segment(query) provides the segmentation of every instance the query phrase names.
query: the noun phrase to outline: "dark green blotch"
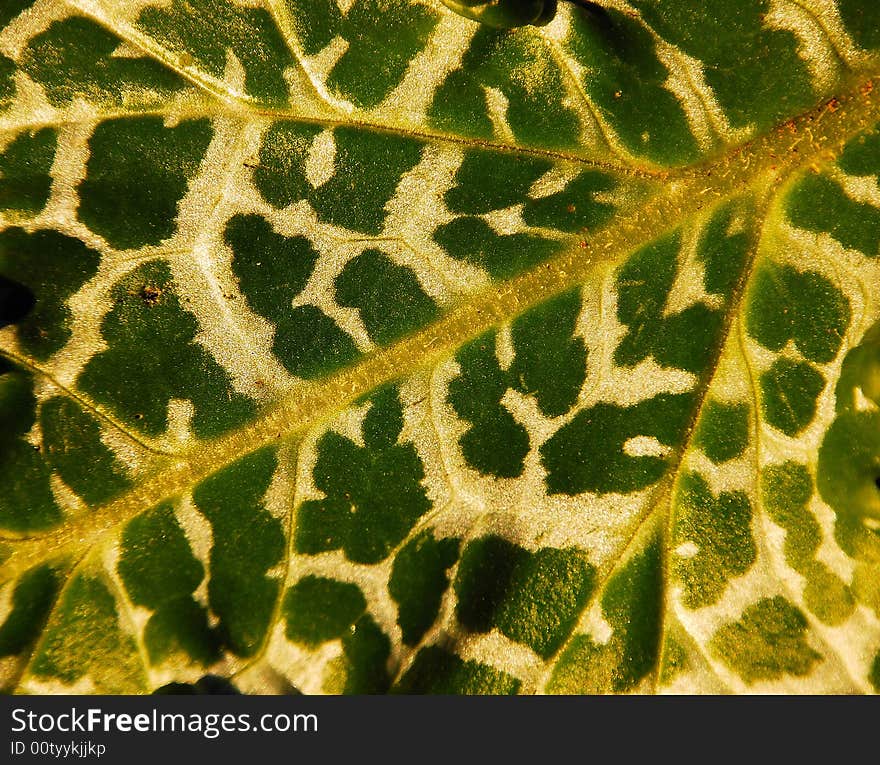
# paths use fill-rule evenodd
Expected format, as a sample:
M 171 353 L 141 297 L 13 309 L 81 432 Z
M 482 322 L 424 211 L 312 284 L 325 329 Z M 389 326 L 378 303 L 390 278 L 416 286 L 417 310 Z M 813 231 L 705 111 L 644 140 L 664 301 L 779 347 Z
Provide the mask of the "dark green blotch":
M 823 563 L 815 558 L 822 540 L 821 527 L 807 505 L 813 494 L 813 481 L 807 467 L 791 460 L 781 464 L 769 465 L 763 469 L 761 477 L 761 489 L 767 514 L 786 531 L 784 551 L 787 562 L 807 579 L 803 595 L 806 607 L 825 623 L 833 625 L 839 624 L 851 614 L 855 604 L 849 587 Z
M 801 568 L 812 560 L 821 542 L 822 532 L 818 522 L 809 511 L 806 506 L 813 494 L 813 482 L 807 466 L 792 461 L 779 464 L 766 466 L 762 472 L 762 481 L 761 486 L 766 508 L 770 517 L 787 531 L 785 546 L 786 557 L 795 568 Z
M 387 557 L 406 537 L 417 521 L 432 506 L 423 485 L 424 467 L 412 443 L 397 443 L 403 426 L 401 403 L 396 386 L 388 386 L 373 394 L 362 428 L 364 447 L 331 430 L 324 433 L 317 442 L 318 455 L 313 471 L 314 485 L 325 494 L 325 499 L 305 501 L 299 508 L 295 534 L 295 547 L 300 553 L 312 554 L 342 548 L 348 560 L 359 563 L 377 563 Z
M 50 484 L 50 471 L 41 453 L 25 438 L 35 423 L 37 402 L 34 393 L 34 381 L 30 374 L 15 368 L 0 357 L 0 488 L 0 528 L 17 532 L 44 530 L 57 524 L 62 518 L 62 513 L 55 501 Z
M 555 241 L 524 233 L 508 234 L 498 234 L 482 219 L 475 217 L 461 217 L 440 226 L 435 230 L 433 237 L 450 257 L 485 269 L 493 279 L 500 280 L 509 278 L 546 260 L 559 251 L 561 245 Z
M 254 182 L 265 199 L 273 205 L 282 207 L 307 198 L 321 221 L 370 235 L 379 235 L 383 230 L 386 206 L 392 198 L 403 175 L 414 167 L 421 157 L 422 143 L 415 138 L 372 132 L 354 127 L 342 127 L 334 129 L 335 165 L 332 177 L 315 189 L 305 177 L 305 166 L 313 139 L 320 132 L 319 128 L 290 122 L 281 122 L 271 128 L 264 138 L 259 157 L 259 164 L 253 171 Z
M 479 337 L 462 347 L 456 356 L 461 372 L 449 385 L 447 399 L 460 417 L 472 424 L 460 438 L 459 443 L 463 455 L 469 466 L 482 473 L 498 477 L 511 478 L 522 474 L 525 458 L 529 450 L 529 437 L 527 432 L 501 403 L 501 399 L 513 382 L 510 373 L 501 369 L 495 352 L 496 336 L 493 331 Z
M 623 693 L 631 690 L 654 669 L 658 660 L 663 620 L 664 577 L 660 544 L 656 539 L 642 552 L 634 557 L 610 578 L 602 598 L 602 611 L 612 630 L 610 641 L 600 645 L 586 635 L 578 635 L 567 646 L 557 662 L 547 688 L 550 694 Z
M 751 684 L 763 680 L 773 680 L 788 675 L 800 677 L 806 676 L 817 662 L 822 661 L 822 656 L 810 647 L 806 639 L 808 623 L 802 612 L 781 596 L 764 598 L 745 609 L 739 621 L 726 624 L 717 631 L 709 643 L 712 652 L 734 670 L 746 683 Z
M 787 358 L 779 358 L 760 377 L 760 385 L 762 393 L 762 411 L 767 422 L 788 436 L 796 436 L 809 425 L 816 413 L 817 400 L 825 385 L 825 379 L 821 373 L 809 363 L 801 361 L 793 361 Z
M 880 175 L 880 133 L 873 129 L 859 134 L 847 143 L 837 161 L 838 166 L 847 174 L 859 176 L 872 175 Z
M 438 315 L 438 306 L 424 291 L 412 270 L 395 262 L 378 250 L 368 249 L 348 262 L 335 280 L 335 297 L 340 306 L 357 308 L 371 339 L 379 345 L 385 345 L 427 324 Z
M 161 505 L 136 517 L 129 522 L 122 535 L 120 556 L 117 568 L 133 603 L 154 610 L 160 609 L 166 602 L 190 595 L 198 586 L 204 577 L 204 569 L 201 563 L 196 559 L 171 507 L 167 505 Z
M 700 61 L 707 81 L 726 116 L 735 128 L 744 127 L 759 131 L 767 129 L 788 117 L 801 113 L 815 104 L 817 96 L 812 76 L 800 54 L 800 43 L 792 31 L 775 27 L 767 20 L 770 4 L 765 0 L 743 0 L 733 3 L 722 0 L 677 0 L 673 2 L 657 2 L 653 0 L 633 0 L 632 4 L 654 32 L 686 54 Z
M 329 44 L 338 33 L 339 28 L 344 23 L 342 13 L 336 0 L 288 0 L 288 4 L 291 9 L 291 16 L 297 35 L 298 41 L 305 53 L 311 55 L 318 53 Z
M 880 320 L 867 330 L 859 343 L 846 354 L 835 389 L 836 411 L 856 410 L 858 401 L 857 392 L 874 403 L 880 405 Z
M 353 340 L 334 321 L 314 305 L 302 305 L 291 309 L 291 303 L 304 289 L 319 257 L 310 240 L 303 236 L 286 237 L 275 232 L 269 222 L 259 215 L 236 215 L 228 222 L 224 239 L 233 251 L 232 269 L 238 280 L 239 287 L 250 307 L 275 325 L 273 350 L 281 362 L 292 374 L 306 378 L 318 377 L 353 361 L 360 354 Z
M 872 0 L 837 0 L 838 9 L 847 31 L 861 48 L 876 49 L 880 46 L 880 7 Z
M 298 39 L 307 54 L 313 55 L 319 52 L 337 36 L 346 40 L 347 47 L 329 72 L 326 83 L 331 90 L 360 107 L 368 108 L 378 105 L 402 80 L 412 59 L 426 47 L 430 35 L 439 19 L 436 11 L 415 3 L 388 3 L 381 0 L 359 0 L 344 16 L 334 0 L 290 0 L 291 14 Z
M 264 497 L 277 467 L 277 460 L 273 448 L 267 447 L 251 454 L 220 470 L 197 486 L 193 493 L 194 504 L 211 524 L 213 544 L 210 555 L 210 578 L 208 582 L 208 598 L 211 611 L 219 620 L 216 630 L 223 644 L 238 656 L 252 656 L 264 643 L 279 596 L 279 582 L 267 572 L 283 560 L 286 552 L 286 540 L 281 521 L 269 513 L 264 504 Z
M 269 203 L 277 207 L 284 207 L 306 198 L 312 189 L 305 176 L 305 167 L 312 141 L 322 130 L 317 126 L 289 121 L 278 121 L 267 130 L 263 137 L 259 155 L 259 163 L 253 170 L 254 183 L 261 194 Z
M 78 378 L 79 387 L 95 400 L 105 405 L 130 426 L 158 436 L 167 428 L 167 409 L 170 399 L 190 399 L 195 410 L 192 422 L 193 432 L 201 438 L 217 435 L 249 419 L 256 410 L 255 402 L 233 390 L 228 375 L 196 340 L 200 329 L 194 316 L 182 306 L 166 262 L 154 261 L 137 268 L 117 283 L 112 290 L 113 306 L 102 321 L 101 333 L 108 347 L 91 358 Z
M 318 254 L 308 238 L 302 236 L 286 237 L 275 232 L 270 223 L 262 216 L 238 214 L 232 217 L 226 225 L 224 239 L 233 251 L 232 268 L 240 287 L 251 309 L 276 322 L 290 311 L 291 300 L 304 289 L 318 259 Z
M 285 633 L 288 639 L 314 648 L 324 642 L 342 637 L 347 634 L 366 610 L 366 601 L 360 589 L 356 585 L 311 575 L 302 578 L 287 591 L 284 601 Z
M 880 694 L 880 651 L 878 651 L 874 658 L 869 675 L 869 680 L 875 692 Z
M 615 641 L 620 644 L 621 660 L 614 673 L 612 688 L 616 693 L 631 689 L 654 668 L 659 653 L 663 619 L 663 603 L 665 587 L 660 543 L 655 541 L 642 553 L 636 556 L 611 578 L 602 597 L 602 610 L 615 632 Z
M 108 586 L 101 578 L 78 573 L 68 581 L 60 595 L 29 666 L 29 672 L 38 677 L 56 678 L 70 685 L 87 675 L 97 693 L 117 694 L 143 692 L 147 683 L 137 648 L 133 639 L 121 629 L 116 601 Z
M 443 0 L 444 5 L 465 17 L 484 24 L 502 29 L 509 29 L 529 25 L 541 26 L 550 22 L 556 14 L 558 0 Z
M 57 140 L 57 131 L 53 128 L 45 128 L 31 132 L 24 132 L 18 135 L 0 155 L 0 209 L 9 209 L 28 214 L 36 214 L 43 208 L 48 199 L 52 180 L 49 174 L 54 159 Z
M 880 210 L 870 204 L 851 199 L 837 183 L 826 175 L 810 173 L 802 178 L 793 188 L 786 199 L 786 211 L 789 219 L 795 226 L 818 233 L 828 233 L 846 248 L 858 250 L 869 258 L 876 258 L 880 253 Z
M 144 629 L 144 642 L 151 660 L 158 663 L 180 650 L 192 659 L 206 665 L 216 660 L 219 654 L 217 639 L 208 625 L 208 616 L 205 608 L 194 600 L 192 594 L 202 581 L 205 571 L 194 555 L 170 505 L 161 505 L 131 520 L 123 533 L 117 570 L 133 603 L 154 611 Z
M 748 258 L 750 239 L 747 231 L 728 233 L 737 214 L 746 216 L 755 214 L 751 209 L 745 210 L 741 209 L 744 205 L 742 201 L 736 200 L 726 205 L 722 205 L 713 215 L 702 231 L 697 249 L 697 256 L 704 267 L 704 287 L 708 293 L 721 295 L 729 299 L 742 275 Z
M 658 58 L 655 41 L 649 29 L 637 18 L 612 9 L 606 9 L 590 4 L 590 10 L 572 14 L 572 31 L 567 40 L 570 54 L 589 75 L 579 79 L 591 102 L 628 150 L 663 165 L 678 165 L 691 161 L 699 155 L 699 149 L 678 99 L 665 87 L 670 73 Z
M 36 641 L 54 603 L 60 587 L 60 583 L 56 572 L 46 564 L 26 571 L 18 581 L 12 594 L 11 609 L 0 627 L 0 657 L 15 656 L 23 652 Z
M 7 286 L 9 299 L 21 304 L 23 311 L 16 309 L 8 316 L 9 305 L 3 305 L 1 312 L 6 320 L 14 319 L 17 339 L 24 350 L 40 360 L 45 360 L 63 347 L 71 335 L 70 324 L 72 315 L 66 301 L 96 274 L 101 255 L 78 240 L 50 230 L 41 230 L 29 233 L 19 228 L 8 228 L 0 233 L 0 276 Z
M 257 101 L 279 106 L 288 104 L 288 90 L 283 70 L 297 65 L 278 27 L 269 11 L 263 8 L 245 8 L 233 3 L 219 3 L 214 0 L 174 0 L 168 7 L 146 7 L 141 12 L 136 24 L 160 44 L 179 54 L 189 55 L 195 61 L 192 65 L 218 79 L 222 79 L 227 66 L 229 52 L 234 54 L 244 70 L 246 91 Z
M 566 102 L 567 75 L 554 58 L 552 51 L 538 35 L 523 29 L 514 34 L 481 26 L 475 33 L 463 58 L 462 66 L 452 71 L 435 91 L 429 110 L 429 118 L 433 126 L 447 134 L 492 140 L 495 136 L 486 96 L 486 88 L 493 88 L 501 92 L 507 100 L 506 120 L 518 145 L 555 150 L 582 151 L 581 126 L 575 108 Z
M 765 263 L 757 270 L 749 293 L 746 314 L 746 325 L 749 333 L 765 347 L 775 351 L 781 350 L 789 340 L 794 340 L 798 349 L 807 359 L 821 363 L 831 362 L 839 350 L 851 317 L 849 302 L 842 292 L 825 277 L 814 271 L 799 271 L 791 266 Z
M 453 538 L 435 539 L 430 531 L 425 531 L 408 542 L 395 557 L 388 587 L 391 597 L 398 605 L 397 622 L 401 628 L 403 643 L 414 647 L 418 643 L 437 618 L 442 597 L 449 584 L 447 570 L 458 560 L 459 540 Z
M 745 403 L 727 403 L 710 397 L 704 406 L 695 432 L 695 443 L 713 463 L 719 464 L 740 456 L 744 452 L 749 440 L 749 405 Z
M 216 633 L 210 626 L 206 609 L 191 597 L 180 597 L 167 602 L 151 616 L 144 630 L 144 643 L 152 663 L 159 664 L 179 652 L 205 667 L 213 663 L 220 657 L 220 642 Z
M 526 200 L 531 185 L 553 166 L 547 161 L 494 152 L 473 150 L 466 153 L 463 161 L 455 175 L 455 185 L 445 193 L 444 199 L 450 212 L 477 215 L 509 207 Z
M 838 415 L 826 433 L 819 451 L 817 474 L 817 485 L 822 498 L 837 512 L 839 520 L 846 522 L 860 521 L 865 518 L 880 519 L 880 431 L 880 411 L 844 411 Z
M 527 395 L 534 395 L 541 411 L 545 416 L 552 417 L 566 414 L 576 401 L 585 380 L 587 351 L 583 339 L 574 335 L 581 308 L 580 293 L 576 288 L 548 300 L 514 320 L 511 330 L 515 359 L 511 367 L 512 387 Z
M 205 674 L 194 683 L 171 682 L 152 691 L 153 695 L 240 695 L 240 692 L 234 684 L 227 679 L 216 675 Z
M 677 510 L 673 534 L 675 548 L 687 542 L 695 544 L 698 551 L 691 557 L 676 556 L 673 565 L 674 576 L 684 585 L 682 600 L 691 609 L 713 604 L 720 598 L 730 579 L 745 574 L 756 560 L 757 550 L 751 530 L 752 506 L 747 494 L 739 491 L 722 492 L 715 497 L 706 481 L 699 473 L 687 472 L 680 477 L 676 500 Z
M 58 395 L 43 402 L 40 411 L 40 423 L 46 460 L 70 488 L 75 492 L 89 505 L 98 505 L 107 501 L 130 485 L 125 467 L 102 441 L 100 426 L 96 420 L 70 399 Z
M 665 309 L 678 268 L 677 260 L 681 243 L 679 231 L 647 245 L 629 258 L 619 271 L 616 279 L 618 296 L 617 315 L 620 322 L 630 328 L 615 350 L 614 361 L 624 366 L 633 366 L 652 355 L 661 366 L 679 368 L 698 374 L 708 367 L 722 324 L 722 314 L 700 301 L 675 314 L 665 316 Z
M 468 629 L 477 632 L 487 632 L 494 627 L 513 640 L 527 645 L 545 659 L 554 654 L 570 633 L 593 588 L 594 571 L 582 552 L 573 548 L 561 549 L 543 548 L 534 553 L 496 536 L 487 536 L 468 544 L 462 555 L 455 582 L 455 589 L 458 599 L 456 614 L 460 623 Z
M 318 307 L 303 304 L 290 310 L 277 322 L 273 349 L 286 368 L 293 374 L 308 379 L 324 376 L 355 361 L 360 353 L 352 338 Z
M 21 68 L 45 89 L 49 101 L 56 106 L 65 106 L 75 99 L 82 98 L 101 104 L 128 105 L 134 102 L 157 106 L 164 105 L 174 93 L 186 87 L 185 80 L 149 56 L 132 57 L 111 55 L 124 42 L 117 36 L 90 20 L 78 15 L 53 22 L 48 28 L 31 39 L 20 59 Z
M 391 691 L 398 694 L 468 695 L 515 695 L 519 689 L 520 681 L 510 675 L 483 664 L 470 660 L 464 661 L 454 654 L 438 646 L 430 646 L 420 650 L 412 664 Z
M 410 3 L 387 3 L 380 0 L 361 0 L 351 8 L 340 25 L 339 33 L 348 42 L 348 46 L 327 77 L 327 86 L 358 106 L 368 108 L 378 105 L 402 80 L 412 59 L 426 47 L 429 38 L 440 17 L 435 11 L 421 5 Z
M 576 401 L 586 376 L 586 348 L 582 339 L 574 336 L 581 303 L 578 290 L 570 290 L 522 314 L 512 323 L 511 336 L 516 358 L 508 370 L 501 369 L 495 350 L 496 333 L 490 332 L 463 346 L 456 357 L 461 372 L 449 385 L 448 400 L 459 416 L 472 424 L 459 440 L 465 459 L 472 468 L 497 477 L 515 477 L 521 474 L 529 445 L 528 434 L 501 402 L 507 390 L 512 389 L 535 398 L 539 408 L 545 416 L 554 417 L 567 413 Z
M 596 229 L 610 219 L 615 209 L 613 204 L 595 199 L 598 193 L 610 191 L 617 187 L 617 182 L 612 176 L 596 171 L 584 171 L 568 183 L 563 190 L 537 199 L 526 199 L 522 214 L 523 220 L 528 226 L 545 227 L 569 233 L 584 232 Z
M 414 167 L 421 158 L 422 143 L 415 138 L 371 132 L 352 127 L 341 127 L 334 131 L 336 151 L 334 175 L 325 183 L 310 193 L 309 198 L 319 218 L 328 223 L 371 235 L 379 235 L 383 230 L 386 206 L 392 198 L 403 175 Z
M 669 467 L 669 457 L 648 455 L 630 456 L 624 452 L 624 445 L 631 438 L 638 436 L 654 436 L 661 444 L 674 449 L 680 445 L 689 421 L 695 401 L 693 394 L 668 394 L 664 393 L 629 407 L 601 402 L 577 414 L 540 447 L 541 460 L 547 472 L 546 483 L 549 493 L 574 495 L 589 491 L 601 494 L 613 492 L 627 493 L 644 488 L 659 480 Z
M 80 202 L 77 215 L 91 230 L 105 238 L 114 248 L 125 249 L 157 244 L 175 233 L 178 206 L 200 165 L 214 132 L 208 119 L 185 120 L 173 127 L 166 127 L 161 117 L 145 116 L 113 119 L 100 123 L 90 138 L 86 176 L 77 186 Z
M 364 614 L 355 623 L 351 629 L 342 636 L 342 648 L 343 652 L 340 663 L 346 679 L 340 692 L 347 695 L 383 694 L 387 692 L 391 681 L 387 668 L 388 659 L 390 655 L 391 642 L 369 615 Z

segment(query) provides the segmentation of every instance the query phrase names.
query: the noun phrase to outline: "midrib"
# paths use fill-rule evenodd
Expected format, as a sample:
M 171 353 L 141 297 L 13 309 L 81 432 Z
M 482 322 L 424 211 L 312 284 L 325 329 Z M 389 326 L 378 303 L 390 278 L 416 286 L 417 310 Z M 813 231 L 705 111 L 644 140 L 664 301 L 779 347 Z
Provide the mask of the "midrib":
M 262 447 L 300 433 L 381 384 L 434 364 L 470 339 L 566 289 L 585 282 L 591 274 L 706 209 L 761 182 L 833 160 L 852 136 L 880 120 L 880 90 L 871 79 L 853 83 L 845 96 L 837 96 L 832 109 L 827 103 L 779 126 L 763 136 L 735 148 L 718 159 L 693 167 L 661 188 L 661 192 L 642 207 L 592 235 L 579 246 L 493 288 L 484 291 L 448 311 L 441 319 L 396 343 L 323 380 L 307 384 L 265 412 L 256 421 L 221 438 L 199 444 L 142 480 L 137 486 L 115 500 L 47 534 L 12 540 L 13 551 L 2 567 L 4 581 L 69 548 L 87 548 L 118 526 L 157 503 L 181 494 L 225 466 Z

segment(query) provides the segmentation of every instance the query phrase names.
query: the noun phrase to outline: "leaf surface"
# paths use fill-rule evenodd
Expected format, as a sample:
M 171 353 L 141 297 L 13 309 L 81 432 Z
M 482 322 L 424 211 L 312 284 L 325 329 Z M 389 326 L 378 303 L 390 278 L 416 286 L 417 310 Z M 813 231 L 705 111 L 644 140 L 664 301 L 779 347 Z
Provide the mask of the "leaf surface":
M 880 687 L 880 131 L 880 14 L 873 0 L 629 1 L 560 6 L 553 17 L 512 31 L 474 23 L 437 0 L 17 0 L 0 12 L 0 678 L 6 691 L 143 693 L 212 673 L 252 692 L 375 693 L 872 692 Z

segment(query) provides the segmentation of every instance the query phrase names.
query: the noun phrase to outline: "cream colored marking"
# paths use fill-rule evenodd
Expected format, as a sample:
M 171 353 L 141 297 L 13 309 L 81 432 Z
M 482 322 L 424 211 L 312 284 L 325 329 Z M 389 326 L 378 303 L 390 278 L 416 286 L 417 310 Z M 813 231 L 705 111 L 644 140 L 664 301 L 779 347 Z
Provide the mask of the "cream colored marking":
M 705 64 L 657 36 L 657 53 L 660 60 L 671 73 L 664 86 L 678 98 L 700 146 L 705 150 L 717 144 L 719 138 L 724 143 L 741 142 L 746 140 L 753 131 L 751 125 L 734 129 L 705 77 Z
M 770 10 L 764 17 L 765 22 L 769 28 L 790 31 L 798 41 L 797 50 L 799 56 L 805 64 L 813 81 L 814 90 L 818 93 L 826 92 L 836 81 L 843 63 L 840 55 L 816 16 L 798 3 L 790 0 L 771 0 Z
M 534 674 L 543 664 L 542 659 L 530 647 L 512 640 L 494 628 L 485 634 L 464 633 L 454 637 L 458 654 L 464 661 L 471 660 L 493 667 L 501 672 L 522 679 Z M 523 688 L 520 692 L 528 692 L 528 688 Z
M 413 57 L 402 80 L 373 112 L 379 113 L 393 113 L 401 116 L 403 123 L 415 127 L 423 126 L 437 90 L 452 71 L 459 69 L 473 37 L 479 27 L 456 14 L 442 13 L 439 22 L 431 34 L 424 48 Z
M 347 263 L 354 258 L 363 247 L 341 247 L 331 241 L 329 246 L 323 242 L 318 242 L 312 239 L 320 253 L 313 271 L 302 291 L 292 298 L 292 307 L 309 305 L 318 307 L 349 335 L 360 351 L 366 353 L 376 348 L 362 320 L 358 309 L 339 305 L 335 298 L 335 280 Z M 304 201 L 288 208 L 292 214 L 294 210 L 302 222 L 311 219 L 314 225 L 318 225 L 317 218 L 308 203 Z
M 622 449 L 623 453 L 632 457 L 643 457 L 647 456 L 658 457 L 665 457 L 672 451 L 670 447 L 666 446 L 661 443 L 653 436 L 645 436 L 641 435 L 627 439 L 624 443 Z
M 832 0 L 773 0 L 784 6 L 789 5 L 797 6 L 800 11 L 799 16 L 807 15 L 811 17 L 811 23 L 820 29 L 822 34 L 827 38 L 828 43 L 843 66 L 850 70 L 864 69 L 877 64 L 877 57 L 859 48 L 848 33 L 840 15 L 837 2 Z
M 231 268 L 231 250 L 224 242 L 224 234 L 228 220 L 244 206 L 241 192 L 250 176 L 247 159 L 258 151 L 265 124 L 261 122 L 242 122 L 218 119 L 213 122 L 214 137 L 202 161 L 200 171 L 190 183 L 188 192 L 179 205 L 178 232 L 169 245 L 190 253 L 189 257 L 168 259 L 174 280 L 185 309 L 196 317 L 201 328 L 196 340 L 207 349 L 229 375 L 234 389 L 261 402 L 274 400 L 289 389 L 293 378 L 278 361 L 272 350 L 273 327 L 262 317 L 251 311 Z
M 314 188 L 318 188 L 332 179 L 336 172 L 335 162 L 336 154 L 336 146 L 333 130 L 326 129 L 315 137 L 310 146 L 304 169 L 306 179 Z
M 515 144 L 515 137 L 507 121 L 507 111 L 509 104 L 508 98 L 500 88 L 482 85 L 487 111 L 487 115 L 492 123 L 495 139 L 502 143 Z
M 846 174 L 836 165 L 831 165 L 824 171 L 841 186 L 847 196 L 855 202 L 874 206 L 880 209 L 880 186 L 876 175 L 857 176 Z
M 584 634 L 589 636 L 592 641 L 600 645 L 605 645 L 610 641 L 613 635 L 613 628 L 606 618 L 598 598 L 592 598 L 590 604 L 582 613 L 574 634 Z
M 343 113 L 350 113 L 354 111 L 353 104 L 331 93 L 325 83 L 330 73 L 346 52 L 349 46 L 348 41 L 341 37 L 336 36 L 317 54 L 310 56 L 300 54 L 299 59 L 313 86 L 320 96 L 339 111 Z

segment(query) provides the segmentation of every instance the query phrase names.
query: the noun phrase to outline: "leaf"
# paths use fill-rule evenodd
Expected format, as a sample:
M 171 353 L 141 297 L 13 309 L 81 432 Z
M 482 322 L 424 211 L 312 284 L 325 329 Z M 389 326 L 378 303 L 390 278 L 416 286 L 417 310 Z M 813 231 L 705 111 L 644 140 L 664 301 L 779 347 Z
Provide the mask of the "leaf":
M 465 18 L 437 0 L 156 0 L 17 0 L 0 10 L 0 562 L 0 676 L 5 690 L 37 693 L 136 692 L 194 687 L 207 675 L 249 693 L 869 692 L 880 687 L 880 88 L 880 13 L 872 0 L 562 3 L 546 24 L 501 31 Z

